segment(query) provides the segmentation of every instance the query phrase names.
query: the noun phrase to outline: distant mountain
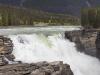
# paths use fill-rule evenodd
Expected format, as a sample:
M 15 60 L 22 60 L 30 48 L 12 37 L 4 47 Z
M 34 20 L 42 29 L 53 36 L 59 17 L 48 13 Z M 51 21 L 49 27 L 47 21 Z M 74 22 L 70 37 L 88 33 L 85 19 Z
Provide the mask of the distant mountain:
M 75 15 L 79 16 L 80 12 L 80 9 L 84 7 L 98 7 L 100 4 L 100 0 L 0 0 L 0 2 L 1 4 L 12 5 L 18 6 L 26 8 L 33 8 L 43 10 L 49 12 L 57 13 L 61 13 Z

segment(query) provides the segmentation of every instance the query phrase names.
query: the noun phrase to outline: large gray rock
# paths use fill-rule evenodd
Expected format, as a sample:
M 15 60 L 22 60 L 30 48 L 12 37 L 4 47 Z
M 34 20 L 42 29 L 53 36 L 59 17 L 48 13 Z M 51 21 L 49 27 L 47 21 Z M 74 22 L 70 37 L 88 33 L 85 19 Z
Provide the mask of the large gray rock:
M 88 30 L 76 30 L 74 31 L 66 31 L 65 34 L 65 38 L 69 39 L 70 41 L 75 42 L 77 49 L 77 50 L 85 53 L 93 56 L 96 56 L 96 44 L 95 44 L 97 33 L 96 31 Z
M 27 74 L 31 73 L 32 70 L 30 69 L 32 69 L 29 64 L 11 64 L 13 65 L 8 65 L 2 66 L 0 67 L 0 71 L 1 75 L 29 75 Z
M 46 64 L 43 62 L 41 62 L 41 65 L 38 65 L 38 63 L 28 64 L 16 64 L 1 66 L 0 69 L 0 75 L 73 75 L 73 72 L 71 70 L 69 65 L 67 64 L 63 64 L 63 62 L 57 61 L 55 62 L 48 63 L 46 62 L 48 65 L 44 65 Z
M 13 45 L 12 41 L 8 38 L 6 37 L 0 36 L 0 66 L 8 64 L 8 61 L 13 61 L 14 57 L 12 54 L 13 49 Z
M 4 66 L 5 65 L 9 63 L 6 61 L 4 56 L 2 55 L 0 55 L 0 66 Z
M 63 62 L 59 61 L 60 62 L 55 61 L 57 62 L 52 62 L 48 64 L 50 65 L 40 67 L 40 68 L 32 72 L 31 75 L 73 75 L 73 72 L 71 70 L 69 65 L 67 64 L 63 64 Z

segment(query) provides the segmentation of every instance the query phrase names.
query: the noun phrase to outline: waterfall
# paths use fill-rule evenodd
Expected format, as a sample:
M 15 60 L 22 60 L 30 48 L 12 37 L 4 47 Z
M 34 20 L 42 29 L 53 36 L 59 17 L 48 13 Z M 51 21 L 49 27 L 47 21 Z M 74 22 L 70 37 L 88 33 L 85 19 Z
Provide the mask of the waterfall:
M 22 61 L 24 63 L 29 63 L 41 61 L 46 61 L 50 62 L 55 61 L 63 61 L 65 63 L 69 64 L 74 74 L 75 75 L 100 75 L 100 63 L 98 59 L 94 57 L 92 57 L 83 53 L 78 52 L 76 48 L 74 43 L 69 41 L 68 39 L 63 39 L 65 38 L 61 35 L 63 34 L 55 34 L 47 36 L 46 36 L 43 34 L 20 34 L 16 35 L 9 35 L 9 36 L 11 39 L 14 45 L 14 48 L 13 53 L 15 57 L 15 61 Z

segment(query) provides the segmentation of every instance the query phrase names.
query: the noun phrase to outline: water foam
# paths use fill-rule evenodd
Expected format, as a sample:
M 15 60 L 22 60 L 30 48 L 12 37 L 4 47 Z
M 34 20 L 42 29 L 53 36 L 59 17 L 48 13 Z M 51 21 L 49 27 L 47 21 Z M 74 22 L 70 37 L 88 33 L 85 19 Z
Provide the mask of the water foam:
M 32 34 L 28 35 L 12 35 L 8 36 L 12 39 L 14 46 L 13 54 L 14 54 L 16 58 L 15 61 L 21 61 L 25 63 L 29 63 L 41 61 L 49 61 L 47 62 L 56 61 L 63 61 L 63 62 L 68 64 L 70 65 L 72 70 L 74 74 L 75 75 L 100 75 L 100 64 L 99 60 L 94 57 L 89 56 L 84 54 L 85 53 L 81 53 L 77 51 L 74 43 L 69 41 L 68 39 L 64 39 L 61 34 L 57 35 L 47 36 L 40 34 L 41 35 L 37 34 Z

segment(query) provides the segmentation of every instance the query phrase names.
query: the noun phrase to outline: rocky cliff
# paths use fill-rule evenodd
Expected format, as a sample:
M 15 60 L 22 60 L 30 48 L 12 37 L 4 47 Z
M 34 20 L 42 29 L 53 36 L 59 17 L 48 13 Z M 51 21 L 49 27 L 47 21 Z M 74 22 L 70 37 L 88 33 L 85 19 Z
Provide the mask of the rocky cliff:
M 12 54 L 13 49 L 13 45 L 11 40 L 8 38 L 1 36 L 0 37 L 0 66 L 5 65 L 9 63 L 11 62 L 9 61 L 13 61 L 14 57 Z
M 100 32 L 98 32 L 96 42 L 96 50 L 97 48 L 96 54 L 98 55 L 96 55 L 100 60 Z
M 97 37 L 97 31 L 87 30 L 80 30 L 76 31 L 71 31 L 67 32 L 66 30 L 65 34 L 65 38 L 67 38 L 71 41 L 76 43 L 77 50 L 85 53 L 93 56 L 96 56 L 96 46 L 95 42 Z

